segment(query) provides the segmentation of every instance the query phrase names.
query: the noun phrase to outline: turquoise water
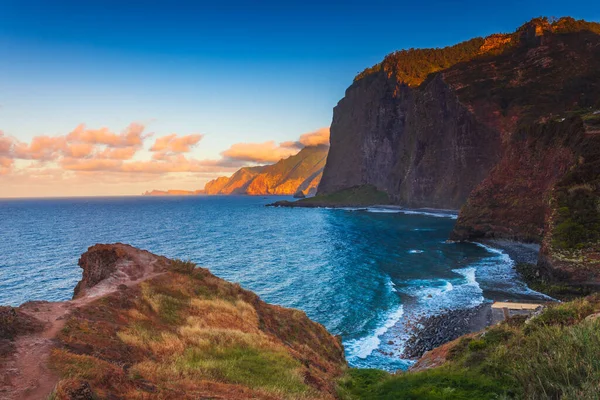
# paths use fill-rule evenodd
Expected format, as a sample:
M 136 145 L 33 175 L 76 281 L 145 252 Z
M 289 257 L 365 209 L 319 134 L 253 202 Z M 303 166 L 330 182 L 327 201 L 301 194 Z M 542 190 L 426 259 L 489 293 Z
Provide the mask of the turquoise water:
M 411 362 L 398 358 L 407 329 L 404 324 L 414 316 L 438 313 L 445 309 L 472 307 L 488 300 L 535 298 L 539 295 L 529 290 L 515 276 L 510 259 L 501 252 L 474 244 L 445 242 L 456 220 L 452 214 L 413 214 L 381 209 L 363 210 L 296 209 L 263 207 L 276 199 L 263 197 L 133 197 L 42 200 L 0 200 L 0 304 L 18 305 L 28 300 L 68 300 L 81 275 L 77 262 L 79 255 L 95 243 L 125 242 L 168 257 L 190 259 L 221 277 L 258 293 L 264 301 L 304 310 L 309 317 L 325 325 L 331 332 L 342 336 L 350 365 L 392 370 L 407 367 Z

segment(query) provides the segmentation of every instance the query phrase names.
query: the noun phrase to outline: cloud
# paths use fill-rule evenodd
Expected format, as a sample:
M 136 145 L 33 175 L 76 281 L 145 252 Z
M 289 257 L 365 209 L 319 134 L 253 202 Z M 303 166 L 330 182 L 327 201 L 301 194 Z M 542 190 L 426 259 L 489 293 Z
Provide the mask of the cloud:
M 173 134 L 157 138 L 154 144 L 149 151 L 158 152 L 183 153 L 190 152 L 192 148 L 198 144 L 203 137 L 203 135 L 199 134 L 194 134 L 178 137 L 177 134 Z
M 149 189 L 155 182 L 182 182 L 185 178 L 188 185 L 192 185 L 195 179 L 199 179 L 197 187 L 201 187 L 202 179 L 210 179 L 222 174 L 231 173 L 244 166 L 255 164 L 273 163 L 295 154 L 305 146 L 328 143 L 328 129 L 324 128 L 300 136 L 298 140 L 279 143 L 272 141 L 257 143 L 236 143 L 222 153 L 219 159 L 195 159 L 187 154 L 193 150 L 205 136 L 199 134 L 179 135 L 175 133 L 157 138 L 149 148 L 145 146 L 152 134 L 146 133 L 143 124 L 132 123 L 119 133 L 113 132 L 107 128 L 91 129 L 82 124 L 66 134 L 57 136 L 39 135 L 27 143 L 21 142 L 0 132 L 0 195 L 11 195 L 33 193 L 58 193 L 62 195 L 72 193 L 101 193 L 101 189 L 114 190 L 120 183 L 130 193 L 136 184 L 136 193 L 146 182 Z M 180 188 L 173 183 L 173 188 Z
M 143 135 L 144 125 L 137 123 L 131 123 L 124 131 L 119 134 L 112 132 L 107 128 L 103 127 L 99 129 L 86 129 L 85 124 L 80 124 L 71 132 L 66 137 L 67 142 L 75 142 L 104 145 L 115 148 L 126 147 L 141 147 L 145 139 L 152 134 Z
M 13 144 L 14 140 L 4 135 L 4 132 L 0 131 L 0 175 L 8 174 L 11 170 L 12 166 L 14 162 L 13 158 L 12 153 Z
M 295 154 L 298 152 L 298 148 L 294 147 L 284 147 L 277 145 L 275 141 L 270 141 L 262 143 L 237 143 L 233 145 L 228 149 L 221 153 L 223 157 L 234 160 L 238 160 L 250 162 L 261 163 L 276 162 L 283 158 L 285 158 Z
M 331 130 L 327 127 L 316 130 L 317 131 L 306 133 L 301 135 L 299 141 L 303 146 L 312 146 L 325 145 L 329 145 L 330 131 Z
M 74 159 L 86 159 L 91 158 L 124 160 L 133 158 L 137 151 L 142 149 L 144 140 L 151 135 L 143 135 L 144 126 L 133 122 L 124 131 L 119 134 L 112 132 L 107 128 L 93 129 L 86 129 L 83 124 L 79 125 L 69 134 L 61 136 L 35 136 L 29 144 L 18 142 L 14 143 L 13 158 L 25 160 L 56 161 L 63 158 Z
M 302 134 L 297 141 L 290 141 L 282 142 L 277 145 L 275 141 L 271 141 L 260 143 L 237 143 L 221 153 L 224 159 L 256 163 L 272 163 L 298 153 L 298 151 L 307 146 L 329 145 L 329 128 L 322 128 L 312 132 Z

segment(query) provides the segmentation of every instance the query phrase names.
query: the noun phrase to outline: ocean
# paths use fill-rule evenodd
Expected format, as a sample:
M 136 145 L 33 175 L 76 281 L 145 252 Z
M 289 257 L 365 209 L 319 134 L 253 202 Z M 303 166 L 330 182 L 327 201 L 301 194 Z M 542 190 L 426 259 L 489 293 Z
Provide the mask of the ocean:
M 407 368 L 412 361 L 398 358 L 408 331 L 407 322 L 417 317 L 437 314 L 450 309 L 470 308 L 493 300 L 543 299 L 542 295 L 530 290 L 518 278 L 513 268 L 513 261 L 502 251 L 473 243 L 450 243 L 446 241 L 457 216 L 452 213 L 402 211 L 395 209 L 341 209 L 273 208 L 264 206 L 282 197 L 215 196 L 211 197 L 144 197 L 0 200 L 0 305 L 16 305 L 29 300 L 69 300 L 82 274 L 77 262 L 80 255 L 96 243 L 127 243 L 171 258 L 190 259 L 218 276 L 256 292 L 266 302 L 303 310 L 310 318 L 323 324 L 329 331 L 342 336 L 348 361 L 353 366 L 394 370 Z

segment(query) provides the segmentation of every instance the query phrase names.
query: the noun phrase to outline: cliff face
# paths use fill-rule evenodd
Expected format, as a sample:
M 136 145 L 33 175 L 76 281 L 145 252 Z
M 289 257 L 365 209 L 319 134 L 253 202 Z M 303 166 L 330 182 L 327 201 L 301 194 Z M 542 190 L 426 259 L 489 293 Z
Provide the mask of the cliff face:
M 484 40 L 467 42 L 447 51 L 458 61 L 449 66 L 435 60 L 445 58 L 436 50 L 423 50 L 424 54 L 407 52 L 391 55 L 380 65 L 366 71 L 358 77 L 335 108 L 331 131 L 331 149 L 318 194 L 329 194 L 352 186 L 371 185 L 388 193 L 395 203 L 413 207 L 461 208 L 473 188 L 483 180 L 500 159 L 506 143 L 518 125 L 543 120 L 567 110 L 594 105 L 598 100 L 599 36 L 576 21 L 562 20 L 551 25 L 544 21 L 532 21 L 511 35 L 494 35 Z M 428 64 L 427 71 L 434 71 L 425 79 L 407 79 L 407 64 L 416 66 L 415 59 Z
M 125 398 L 130 399 L 196 399 L 201 398 L 236 399 L 335 399 L 335 383 L 345 367 L 343 349 L 339 340 L 328 333 L 324 327 L 309 320 L 303 312 L 267 304 L 253 293 L 213 276 L 208 270 L 196 267 L 193 263 L 169 259 L 122 244 L 92 246 L 79 260 L 84 276 L 75 291 L 74 300 L 60 303 L 32 302 L 18 308 L 0 307 L 0 392 L 9 400 L 49 398 L 67 399 Z
M 452 236 L 454 239 L 505 238 L 542 243 L 538 273 L 544 279 L 590 285 L 600 285 L 600 113 L 591 112 L 524 128 L 512 136 L 500 161 L 490 174 L 472 193 L 461 211 Z
M 235 194 L 262 195 L 293 195 L 300 191 L 305 195 L 311 195 L 315 193 L 320 181 L 328 150 L 328 146 L 307 146 L 295 155 L 271 165 L 256 167 L 246 167 L 239 170 L 229 178 L 221 177 L 207 183 L 205 187 L 206 194 L 220 195 Z
M 396 81 L 395 77 L 387 77 L 383 71 L 355 82 L 335 109 L 331 130 L 331 149 L 318 194 L 329 194 L 352 186 L 371 185 L 388 193 L 394 202 L 407 206 L 420 207 L 459 208 L 475 184 L 482 180 L 491 166 L 497 161 L 500 153 L 500 135 L 496 130 L 481 124 L 469 110 L 460 103 L 456 95 L 440 75 L 414 89 Z

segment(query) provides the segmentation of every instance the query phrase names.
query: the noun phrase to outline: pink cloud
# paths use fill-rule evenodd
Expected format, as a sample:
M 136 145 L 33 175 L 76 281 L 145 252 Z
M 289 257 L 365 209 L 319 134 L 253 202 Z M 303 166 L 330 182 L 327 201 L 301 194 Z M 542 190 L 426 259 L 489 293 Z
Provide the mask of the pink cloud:
M 62 155 L 64 149 L 66 148 L 67 144 L 65 137 L 61 136 L 56 137 L 42 136 L 38 136 L 33 138 L 30 144 L 20 143 L 16 143 L 14 150 L 14 155 L 16 159 L 35 160 L 41 160 L 45 161 L 54 160 Z
M 61 160 L 60 165 L 64 170 L 73 171 L 114 171 L 119 169 L 122 165 L 122 161 L 118 160 L 106 159 L 83 159 L 69 158 L 65 158 Z
M 14 162 L 13 159 L 4 156 L 0 156 L 0 175 L 3 175 L 8 174 L 11 170 L 12 166 Z
M 194 134 L 178 137 L 177 134 L 172 134 L 170 135 L 164 136 L 157 139 L 154 144 L 149 151 L 160 152 L 185 153 L 191 151 L 191 148 L 197 145 L 204 136 L 200 134 Z
M 66 136 L 67 141 L 72 142 L 76 142 L 105 145 L 111 147 L 141 147 L 145 138 L 146 138 L 152 135 L 142 135 L 145 128 L 143 125 L 136 123 L 131 123 L 122 133 L 118 134 L 111 132 L 108 128 L 104 127 L 99 129 L 86 129 L 85 125 L 81 124 Z
M 5 135 L 3 131 L 0 131 L 0 155 L 8 156 L 11 152 L 11 149 L 13 145 L 14 140 L 6 136 Z

